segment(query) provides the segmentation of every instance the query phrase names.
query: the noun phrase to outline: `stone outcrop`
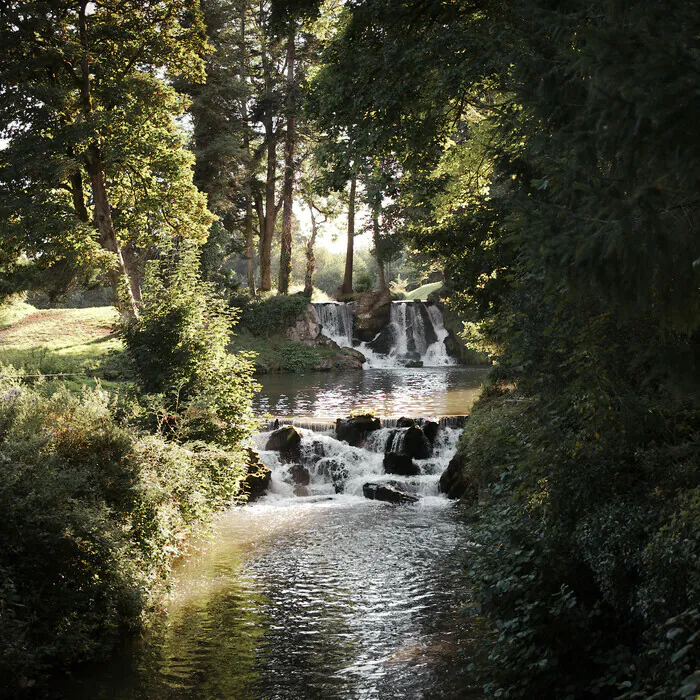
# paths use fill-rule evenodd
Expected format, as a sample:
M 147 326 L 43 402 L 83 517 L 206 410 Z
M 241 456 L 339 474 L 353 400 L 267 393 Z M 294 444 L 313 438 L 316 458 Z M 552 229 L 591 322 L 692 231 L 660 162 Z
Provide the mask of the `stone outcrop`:
M 445 494 L 448 498 L 470 500 L 475 500 L 478 494 L 474 485 L 465 475 L 465 461 L 463 456 L 457 453 L 449 463 L 447 468 L 442 474 L 439 481 L 439 492 Z
M 271 479 L 271 472 L 261 461 L 257 452 L 249 448 L 248 450 L 247 469 L 247 474 L 243 482 L 242 489 L 244 493 L 248 496 L 247 501 L 251 502 L 259 498 L 265 494 L 269 487 Z
M 365 356 L 359 351 L 352 348 L 339 348 L 338 352 L 331 357 L 323 358 L 314 369 L 318 371 L 345 370 L 361 370 L 366 360 Z M 334 344 L 333 341 L 329 341 Z
M 301 441 L 301 436 L 293 426 L 284 426 L 271 433 L 266 444 L 265 450 L 275 451 L 279 452 L 283 461 L 292 462 L 298 461 L 300 456 L 299 452 L 299 448 Z
M 369 483 L 363 484 L 363 494 L 366 499 L 383 501 L 398 504 L 405 504 L 416 503 L 419 499 L 418 497 L 399 490 L 392 486 L 374 483 Z
M 322 334 L 318 317 L 312 305 L 308 304 L 300 314 L 294 319 L 294 323 L 286 330 L 286 335 L 289 340 L 311 347 L 325 347 L 338 348 L 337 344 Z
M 431 444 L 434 444 L 436 438 L 440 427 L 438 422 L 432 421 L 426 421 L 422 427 L 423 432 L 426 437 Z
M 410 455 L 390 452 L 384 455 L 383 466 L 386 473 L 404 476 L 415 476 L 420 474 L 420 469 L 413 461 Z
M 429 457 L 431 453 L 431 447 L 430 443 L 420 427 L 415 425 L 407 429 L 400 444 L 400 452 L 410 456 L 414 459 L 425 459 Z
M 349 444 L 355 446 L 361 445 L 365 440 L 368 433 L 377 430 L 381 428 L 381 421 L 370 414 L 365 414 L 345 419 L 337 419 L 336 424 L 336 436 L 338 440 L 345 441 Z
M 378 290 L 360 293 L 353 302 L 354 320 L 354 336 L 365 343 L 373 340 L 378 333 L 387 327 L 390 321 L 391 299 L 391 293 L 387 290 Z

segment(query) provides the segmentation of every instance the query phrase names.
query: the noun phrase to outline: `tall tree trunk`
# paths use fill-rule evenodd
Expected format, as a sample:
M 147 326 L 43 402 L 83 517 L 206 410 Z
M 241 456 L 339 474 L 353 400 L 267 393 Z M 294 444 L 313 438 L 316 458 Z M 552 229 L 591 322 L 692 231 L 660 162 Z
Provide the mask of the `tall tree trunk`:
M 276 169 L 276 136 L 274 132 L 274 123 L 272 115 L 268 114 L 264 120 L 267 143 L 267 165 L 265 189 L 264 216 L 264 224 L 260 239 L 260 291 L 270 291 L 272 287 L 271 274 L 271 252 L 276 215 L 275 189 Z
M 251 182 L 252 175 L 246 178 L 245 190 L 246 206 L 244 221 L 245 247 L 246 253 L 246 269 L 247 283 L 251 296 L 256 296 L 255 263 L 254 236 L 254 213 L 253 190 Z M 248 76 L 248 54 L 246 46 L 246 23 L 247 3 L 241 3 L 240 33 L 241 54 L 240 63 L 240 76 Z M 241 99 L 241 115 L 244 126 L 244 151 L 246 155 L 248 165 L 250 169 L 252 159 L 250 145 L 250 135 L 248 129 L 248 120 L 247 97 Z
M 380 247 L 379 210 L 375 207 L 373 210 L 373 239 L 378 270 L 378 275 L 379 289 L 384 292 L 387 288 L 386 277 Z
M 116 255 L 116 268 L 108 273 L 113 290 L 115 303 L 124 313 L 138 317 L 138 305 L 141 299 L 140 289 L 135 278 L 130 274 L 114 229 L 100 150 L 97 144 L 92 144 L 85 155 L 85 162 L 92 190 L 94 210 L 94 221 L 99 233 L 99 240 L 102 247 Z M 83 53 L 80 86 L 82 110 L 86 118 L 92 113 L 90 77 L 90 65 L 87 26 L 87 12 L 88 0 L 82 0 L 79 7 L 79 28 Z M 126 299 L 122 302 L 121 291 L 125 287 Z M 76 200 L 76 194 L 74 190 L 74 203 Z
M 246 210 L 244 222 L 246 253 L 246 261 L 247 283 L 252 296 L 256 296 L 255 265 L 254 232 L 253 220 L 254 216 L 252 198 L 249 192 L 249 196 L 246 205 Z
M 283 186 L 283 220 L 280 253 L 280 269 L 278 285 L 278 291 L 282 294 L 288 294 L 292 267 L 292 229 L 293 191 L 295 174 L 294 157 L 296 142 L 295 88 L 294 84 L 295 76 L 295 38 L 296 30 L 295 23 L 292 22 L 288 38 L 287 53 L 287 88 L 285 154 L 285 166 Z
M 316 267 L 316 263 L 314 251 L 317 233 L 317 226 L 312 202 L 309 200 L 307 204 L 311 218 L 312 234 L 306 246 L 306 269 L 304 293 L 311 298 L 313 291 L 313 277 Z
M 135 276 L 130 273 L 114 229 L 105 182 L 104 172 L 100 166 L 96 147 L 91 147 L 88 162 L 88 172 L 90 176 L 94 207 L 94 219 L 100 235 L 100 243 L 102 247 L 116 255 L 117 267 L 108 274 L 115 296 L 115 302 L 123 312 L 138 318 L 138 305 L 141 300 L 141 293 Z M 123 300 L 123 293 L 127 295 Z
M 353 286 L 352 282 L 353 274 L 354 240 L 355 230 L 355 210 L 356 188 L 356 176 L 353 174 L 350 184 L 350 188 L 348 212 L 348 234 L 344 278 L 341 290 L 342 295 L 352 294 L 353 290 Z

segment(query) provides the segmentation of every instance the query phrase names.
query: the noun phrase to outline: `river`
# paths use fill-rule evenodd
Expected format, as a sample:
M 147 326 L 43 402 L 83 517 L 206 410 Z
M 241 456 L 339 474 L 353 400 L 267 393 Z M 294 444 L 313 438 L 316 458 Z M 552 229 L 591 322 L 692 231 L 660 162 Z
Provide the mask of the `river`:
M 469 532 L 458 515 L 458 506 L 438 494 L 437 480 L 455 450 L 459 429 L 444 421 L 425 459 L 415 459 L 421 474 L 405 478 L 383 473 L 383 456 L 408 431 L 389 422 L 357 448 L 337 440 L 333 431 L 319 433 L 304 429 L 299 460 L 307 468 L 310 480 L 302 498 L 289 477 L 291 466 L 266 448 L 267 433 L 255 438 L 262 458 L 273 470 L 271 493 L 259 502 L 227 512 L 216 523 L 213 537 L 177 566 L 166 613 L 159 616 L 146 635 L 108 663 L 63 685 L 61 698 L 100 700 L 230 699 L 234 700 L 287 699 L 482 698 L 471 684 L 467 667 L 474 636 L 467 619 L 459 615 L 468 594 L 463 555 L 469 548 Z M 349 376 L 285 377 L 277 381 L 265 380 L 258 408 L 277 414 L 329 418 L 380 405 L 385 414 L 426 415 L 440 415 L 440 407 L 455 405 L 454 414 L 468 413 L 476 386 L 464 386 L 483 378 L 483 370 L 471 373 L 468 368 L 440 368 L 370 374 L 371 370 Z M 416 504 L 398 506 L 362 498 L 364 481 L 395 485 L 420 499 Z M 463 401 L 451 403 L 450 390 Z

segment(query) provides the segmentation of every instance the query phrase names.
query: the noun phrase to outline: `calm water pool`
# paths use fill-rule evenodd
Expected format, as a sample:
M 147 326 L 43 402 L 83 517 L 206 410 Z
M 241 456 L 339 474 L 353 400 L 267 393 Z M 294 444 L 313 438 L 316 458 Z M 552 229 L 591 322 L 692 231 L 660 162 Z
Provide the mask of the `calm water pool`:
M 469 412 L 483 385 L 489 367 L 456 367 L 371 369 L 353 372 L 264 375 L 261 379 L 262 390 L 255 403 L 257 412 L 280 416 L 332 418 L 368 411 L 383 417 L 402 416 L 418 417 L 463 415 Z

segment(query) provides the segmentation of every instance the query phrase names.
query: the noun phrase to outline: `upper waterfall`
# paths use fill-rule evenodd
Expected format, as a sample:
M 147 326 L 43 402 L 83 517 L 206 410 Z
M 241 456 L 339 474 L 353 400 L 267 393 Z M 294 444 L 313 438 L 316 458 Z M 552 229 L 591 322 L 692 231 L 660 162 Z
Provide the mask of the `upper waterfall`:
M 391 305 L 389 323 L 371 340 L 361 343 L 353 334 L 353 303 L 332 302 L 314 303 L 313 305 L 322 328 L 322 333 L 342 347 L 355 347 L 366 356 L 365 368 L 419 366 L 431 367 L 453 365 L 457 362 L 448 354 L 445 341 L 449 333 L 445 327 L 441 311 L 437 305 L 418 301 L 393 301 Z

